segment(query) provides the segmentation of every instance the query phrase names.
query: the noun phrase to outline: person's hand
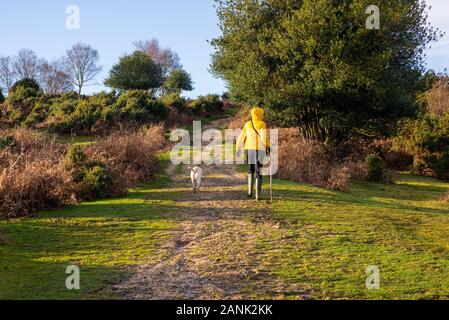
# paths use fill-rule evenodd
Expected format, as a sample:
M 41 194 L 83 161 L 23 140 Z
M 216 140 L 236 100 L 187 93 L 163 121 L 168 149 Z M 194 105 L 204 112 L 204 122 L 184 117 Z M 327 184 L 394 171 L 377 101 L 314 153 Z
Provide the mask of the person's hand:
M 237 150 L 236 154 L 237 158 L 240 158 L 241 156 L 241 150 Z

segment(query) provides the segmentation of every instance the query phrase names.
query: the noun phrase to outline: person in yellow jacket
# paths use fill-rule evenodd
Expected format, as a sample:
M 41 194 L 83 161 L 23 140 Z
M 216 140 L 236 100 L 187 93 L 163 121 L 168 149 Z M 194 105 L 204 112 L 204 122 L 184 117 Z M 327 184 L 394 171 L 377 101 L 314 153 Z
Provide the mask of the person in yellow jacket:
M 248 173 L 248 197 L 252 197 L 254 193 L 254 174 L 256 174 L 256 199 L 259 200 L 262 194 L 262 172 L 263 162 L 267 154 L 269 155 L 270 151 L 270 141 L 265 122 L 263 120 L 264 110 L 258 107 L 252 109 L 251 114 L 252 120 L 246 123 L 237 141 L 237 157 L 240 157 L 242 149 L 245 150 L 249 168 Z

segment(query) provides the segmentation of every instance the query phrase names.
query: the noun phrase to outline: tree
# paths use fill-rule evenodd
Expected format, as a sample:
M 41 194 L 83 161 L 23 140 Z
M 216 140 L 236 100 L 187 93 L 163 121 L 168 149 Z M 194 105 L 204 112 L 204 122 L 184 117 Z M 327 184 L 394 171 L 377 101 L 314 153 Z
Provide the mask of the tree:
M 298 126 L 305 137 L 330 142 L 338 141 L 354 133 L 372 136 L 379 133 L 387 133 L 400 117 L 413 115 L 416 111 L 415 98 L 423 72 L 424 50 L 428 43 L 438 38 L 438 31 L 428 25 L 425 4 L 418 0 L 407 1 L 397 0 L 375 2 L 382 4 L 382 20 L 380 30 L 368 30 L 365 25 L 366 19 L 365 10 L 373 1 L 361 0 L 344 1 L 324 0 L 272 0 L 268 1 L 234 0 L 218 0 L 217 8 L 222 35 L 211 42 L 215 48 L 212 65 L 213 72 L 227 81 L 233 100 L 255 104 L 264 103 L 272 117 L 283 120 L 288 125 Z
M 163 85 L 163 89 L 168 93 L 176 93 L 180 94 L 183 91 L 193 91 L 193 85 L 191 75 L 182 69 L 176 69 L 171 72 L 166 80 Z
M 5 98 L 3 94 L 1 88 L 0 91 L 0 104 L 2 104 L 5 100 Z
M 9 57 L 0 57 L 0 90 L 3 89 L 5 93 L 9 92 L 9 91 L 16 80 L 16 76 L 14 72 L 12 61 L 13 60 Z
M 160 65 L 162 70 L 163 76 L 166 77 L 173 70 L 182 68 L 178 54 L 174 52 L 169 48 L 161 48 L 158 41 L 155 39 L 150 40 L 134 42 L 136 49 L 148 55 L 155 63 Z
M 67 75 L 73 85 L 78 88 L 78 94 L 81 94 L 83 88 L 95 78 L 102 69 L 102 67 L 98 65 L 99 57 L 98 51 L 92 48 L 91 46 L 78 43 L 68 50 L 63 60 L 63 70 Z
M 19 88 L 30 89 L 32 89 L 37 92 L 42 90 L 41 89 L 39 83 L 34 79 L 29 78 L 25 78 L 23 79 L 18 81 L 11 87 L 10 91 L 15 91 Z
M 147 55 L 139 51 L 135 51 L 133 54 L 122 57 L 116 65 L 114 65 L 110 71 L 109 76 L 105 81 L 106 85 L 112 88 L 124 90 L 151 90 L 160 88 L 163 82 L 163 76 L 161 67 L 157 64 Z
M 38 79 L 42 62 L 42 60 L 38 58 L 34 51 L 27 49 L 22 49 L 13 60 L 13 64 L 12 62 L 14 72 L 19 80 L 27 78 L 28 79 Z
M 429 114 L 434 116 L 441 117 L 449 112 L 449 77 L 447 76 L 442 77 L 434 83 L 432 88 L 428 90 L 425 94 L 427 102 L 427 110 Z
M 61 61 L 55 61 L 51 62 L 46 62 L 42 65 L 40 75 L 40 83 L 42 88 L 45 93 L 50 94 L 60 94 L 66 92 L 72 91 L 74 87 L 69 77 L 63 70 L 63 66 Z

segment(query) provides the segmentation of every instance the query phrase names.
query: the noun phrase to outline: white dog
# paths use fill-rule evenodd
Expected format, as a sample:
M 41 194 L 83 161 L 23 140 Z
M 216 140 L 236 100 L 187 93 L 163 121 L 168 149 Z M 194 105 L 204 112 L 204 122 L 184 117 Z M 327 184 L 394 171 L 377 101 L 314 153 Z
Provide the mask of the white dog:
M 203 174 L 203 170 L 198 166 L 194 166 L 196 167 L 189 167 L 189 169 L 191 172 L 191 179 L 194 192 L 195 193 L 199 192 L 200 190 L 202 179 Z

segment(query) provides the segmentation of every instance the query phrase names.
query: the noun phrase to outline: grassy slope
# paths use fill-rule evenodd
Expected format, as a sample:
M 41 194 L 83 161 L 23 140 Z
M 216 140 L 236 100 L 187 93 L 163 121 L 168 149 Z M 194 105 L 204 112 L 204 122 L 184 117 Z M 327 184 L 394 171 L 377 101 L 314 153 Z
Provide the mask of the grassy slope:
M 449 188 L 449 183 L 402 174 L 396 185 L 387 186 L 377 184 L 353 183 L 349 194 L 345 194 L 284 181 L 275 181 L 276 201 L 270 206 L 272 218 L 278 220 L 281 228 L 272 231 L 274 236 L 266 239 L 280 238 L 280 242 L 260 241 L 259 246 L 265 253 L 260 261 L 271 269 L 273 275 L 302 284 L 311 298 L 413 298 L 449 298 L 449 262 L 448 258 L 449 210 L 446 205 L 435 200 Z M 55 211 L 42 213 L 39 217 L 0 222 L 0 298 L 59 298 L 68 299 L 113 297 L 113 293 L 104 289 L 119 278 L 127 266 L 145 263 L 160 257 L 156 250 L 170 235 L 177 224 L 174 213 L 177 209 L 177 189 L 168 189 L 168 176 L 161 175 L 157 182 L 132 190 L 128 197 L 94 202 Z M 65 289 L 65 268 L 72 263 L 81 266 L 82 291 L 69 291 Z M 381 291 L 368 291 L 365 287 L 365 269 L 370 265 L 377 265 L 381 271 Z
M 0 222 L 0 299 L 56 299 L 105 298 L 113 293 L 102 290 L 107 285 L 117 281 L 124 271 L 124 267 L 145 263 L 157 258 L 157 246 L 169 236 L 176 223 L 168 214 L 175 210 L 174 200 L 175 194 L 169 194 L 163 190 L 169 183 L 167 175 L 160 175 L 157 182 L 145 185 L 140 188 L 132 189 L 127 197 L 93 202 L 44 213 L 36 217 Z M 66 267 L 73 264 L 81 268 L 81 291 L 70 291 L 65 288 Z M 165 156 L 164 163 L 168 162 Z
M 309 290 L 311 298 L 370 299 L 386 298 L 391 299 L 449 298 L 449 243 L 447 239 L 449 232 L 449 210 L 447 205 L 436 200 L 440 195 L 448 190 L 449 184 L 429 179 L 402 174 L 396 185 L 387 186 L 377 184 L 353 183 L 350 194 L 344 194 L 303 185 L 276 180 L 275 187 L 276 200 L 272 207 L 272 212 L 283 227 L 284 238 L 290 239 L 280 246 L 270 243 L 260 243 L 267 253 L 266 259 L 275 263 L 274 274 L 289 280 L 301 283 Z M 365 283 L 367 276 L 364 271 L 371 265 L 379 266 L 381 274 L 381 290 L 370 291 L 366 290 Z

